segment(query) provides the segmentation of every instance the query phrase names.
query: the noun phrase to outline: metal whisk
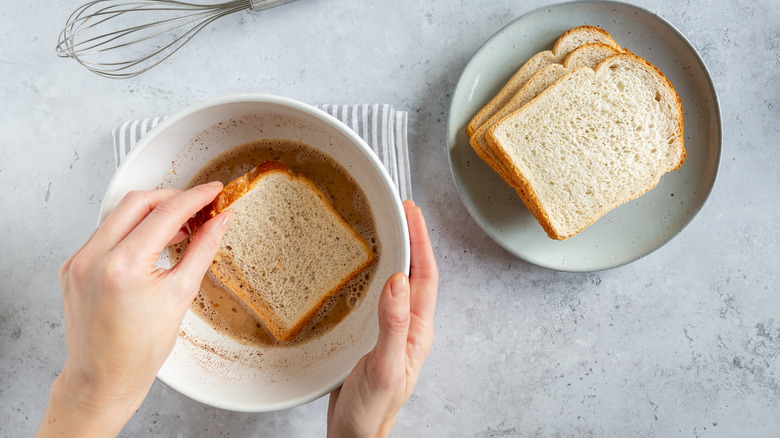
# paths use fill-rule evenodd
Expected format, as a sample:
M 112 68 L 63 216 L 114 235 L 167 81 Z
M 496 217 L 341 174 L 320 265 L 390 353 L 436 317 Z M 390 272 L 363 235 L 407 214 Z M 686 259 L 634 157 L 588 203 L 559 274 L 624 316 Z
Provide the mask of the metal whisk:
M 60 57 L 71 57 L 91 71 L 101 76 L 112 78 L 129 78 L 143 73 L 171 56 L 207 25 L 224 16 L 246 9 L 257 11 L 279 6 L 296 0 L 233 0 L 215 4 L 201 4 L 171 0 L 94 0 L 81 6 L 72 13 L 58 38 L 57 51 Z

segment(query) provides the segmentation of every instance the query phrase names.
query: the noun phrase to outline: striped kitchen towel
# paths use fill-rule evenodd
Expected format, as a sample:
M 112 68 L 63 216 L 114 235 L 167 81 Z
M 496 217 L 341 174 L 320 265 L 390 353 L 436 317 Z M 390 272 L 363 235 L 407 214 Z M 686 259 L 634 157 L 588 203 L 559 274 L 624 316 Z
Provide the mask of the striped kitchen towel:
M 397 188 L 401 199 L 411 199 L 412 195 L 407 137 L 407 128 L 408 112 L 398 111 L 388 104 L 363 104 L 361 105 L 317 105 L 318 108 L 336 117 L 357 133 L 373 150 L 384 165 Z M 157 125 L 165 117 L 158 117 L 139 120 L 127 121 L 111 130 L 114 147 L 116 167 L 120 165 L 139 139 Z

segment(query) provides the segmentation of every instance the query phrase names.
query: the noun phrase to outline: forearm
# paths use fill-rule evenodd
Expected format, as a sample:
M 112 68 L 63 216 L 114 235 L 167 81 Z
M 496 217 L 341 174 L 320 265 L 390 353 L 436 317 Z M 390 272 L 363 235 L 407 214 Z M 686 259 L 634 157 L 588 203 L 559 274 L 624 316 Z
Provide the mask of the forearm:
M 83 393 L 68 380 L 68 376 L 64 372 L 55 381 L 50 391 L 49 403 L 43 417 L 36 437 L 116 437 L 139 406 L 144 397 L 128 399 L 102 400 L 90 399 L 82 395 Z

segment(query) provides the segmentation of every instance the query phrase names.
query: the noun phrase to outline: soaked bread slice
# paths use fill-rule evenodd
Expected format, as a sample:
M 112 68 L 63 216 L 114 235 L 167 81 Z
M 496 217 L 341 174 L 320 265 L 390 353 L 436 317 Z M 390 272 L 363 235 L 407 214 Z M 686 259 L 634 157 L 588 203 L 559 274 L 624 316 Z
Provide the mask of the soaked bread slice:
M 538 72 L 549 65 L 561 63 L 565 57 L 579 46 L 590 43 L 600 43 L 610 45 L 620 51 L 620 47 L 605 30 L 592 26 L 585 25 L 574 28 L 562 34 L 556 41 L 552 49 L 538 53 L 521 66 L 493 99 L 478 112 L 467 126 L 467 133 L 470 138 L 477 129 L 499 110 L 506 105 L 513 96 Z
M 664 173 L 677 169 L 685 161 L 682 103 L 668 79 L 648 61 L 630 53 L 622 53 L 605 59 L 596 69 L 583 67 L 565 75 L 532 100 L 491 127 L 486 136 L 491 148 L 519 184 L 524 202 L 551 238 L 561 240 L 573 236 L 615 207 L 638 197 L 654 187 Z
M 227 231 L 211 267 L 211 271 L 257 320 L 279 341 L 291 341 L 315 315 L 326 299 L 340 290 L 344 285 L 372 263 L 375 257 L 366 243 L 336 211 L 325 194 L 312 182 L 303 175 L 296 175 L 280 162 L 267 161 L 227 185 L 212 203 L 197 215 L 195 221 L 200 223 L 227 209 L 234 212 L 234 221 Z

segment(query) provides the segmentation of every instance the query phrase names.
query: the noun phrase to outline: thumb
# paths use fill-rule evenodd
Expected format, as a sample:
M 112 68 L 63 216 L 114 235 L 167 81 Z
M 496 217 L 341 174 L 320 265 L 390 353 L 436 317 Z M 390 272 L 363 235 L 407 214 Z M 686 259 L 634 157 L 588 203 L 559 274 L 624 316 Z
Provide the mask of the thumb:
M 220 243 L 227 229 L 233 221 L 233 212 L 229 211 L 224 211 L 208 221 L 202 226 L 198 230 L 195 236 L 188 246 L 179 262 L 173 270 L 175 275 L 181 278 L 187 283 L 191 282 L 199 284 L 205 274 L 217 251 L 219 249 Z
M 410 306 L 409 279 L 402 273 L 397 273 L 389 278 L 380 296 L 378 313 L 379 319 L 379 335 L 372 357 L 372 365 L 376 371 L 375 375 L 379 380 L 380 387 L 391 383 L 394 378 L 405 373 L 406 353 L 406 348 L 410 317 Z

